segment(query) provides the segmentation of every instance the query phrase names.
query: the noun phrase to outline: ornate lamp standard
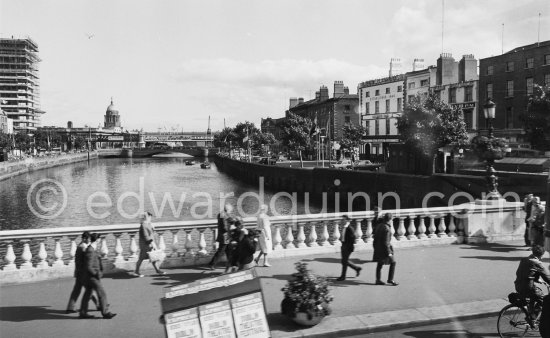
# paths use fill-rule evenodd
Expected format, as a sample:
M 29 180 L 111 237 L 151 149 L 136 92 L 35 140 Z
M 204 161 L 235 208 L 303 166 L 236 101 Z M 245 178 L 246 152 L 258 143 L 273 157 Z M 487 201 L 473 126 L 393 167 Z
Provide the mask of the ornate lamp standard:
M 495 159 L 499 159 L 502 157 L 501 152 L 497 152 L 493 151 L 489 151 L 486 155 L 487 167 L 487 177 L 488 189 L 489 191 L 486 197 L 487 200 L 494 200 L 503 199 L 497 189 L 498 185 L 498 179 L 496 175 L 496 171 L 493 166 Z M 484 106 L 483 105 L 484 115 L 487 123 L 488 131 L 488 142 L 492 145 L 494 141 L 492 120 L 495 118 L 496 104 L 489 98 Z

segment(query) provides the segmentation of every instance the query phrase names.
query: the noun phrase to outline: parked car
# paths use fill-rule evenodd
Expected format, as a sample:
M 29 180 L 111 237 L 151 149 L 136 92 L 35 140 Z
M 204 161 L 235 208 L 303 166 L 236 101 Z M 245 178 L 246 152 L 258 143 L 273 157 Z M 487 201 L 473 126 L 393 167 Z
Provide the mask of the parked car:
M 340 170 L 347 169 L 351 169 L 352 167 L 352 161 L 349 159 L 343 159 L 345 160 L 340 160 L 333 164 L 331 164 L 331 168 L 338 169 L 342 169 Z
M 367 160 L 361 160 L 359 161 L 355 161 L 352 166 L 353 171 L 354 170 L 360 170 L 377 171 L 379 170 L 381 165 L 379 164 L 372 163 L 371 161 Z
M 259 161 L 258 163 L 260 164 L 269 165 L 275 165 L 277 161 L 276 159 L 267 157 L 262 157 Z

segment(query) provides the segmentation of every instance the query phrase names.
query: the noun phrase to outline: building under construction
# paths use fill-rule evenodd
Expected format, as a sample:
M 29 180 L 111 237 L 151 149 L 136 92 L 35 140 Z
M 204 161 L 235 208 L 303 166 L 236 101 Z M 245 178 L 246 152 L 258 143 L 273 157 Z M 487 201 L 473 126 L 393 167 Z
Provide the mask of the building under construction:
M 38 47 L 36 43 L 28 37 L 24 38 L 15 38 L 0 38 L 0 107 L 13 122 L 13 128 L 14 132 L 33 134 L 37 127 L 40 126 L 40 116 L 45 112 L 40 109 L 40 89 L 38 65 L 41 60 L 38 58 Z

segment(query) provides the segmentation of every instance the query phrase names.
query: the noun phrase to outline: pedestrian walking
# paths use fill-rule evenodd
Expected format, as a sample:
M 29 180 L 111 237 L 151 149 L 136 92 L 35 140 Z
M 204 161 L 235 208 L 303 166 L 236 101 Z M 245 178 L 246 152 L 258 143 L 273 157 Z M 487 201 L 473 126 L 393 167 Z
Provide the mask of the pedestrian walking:
M 267 214 L 268 209 L 267 205 L 262 205 L 260 209 L 260 213 L 257 219 L 257 229 L 259 233 L 258 239 L 260 248 L 260 252 L 255 260 L 256 264 L 259 264 L 260 258 L 264 256 L 263 266 L 267 267 L 271 266 L 268 261 L 268 255 L 272 250 L 272 235 L 270 222 L 269 217 Z
M 82 289 L 85 285 L 84 284 L 84 273 L 86 268 L 85 263 L 85 253 L 88 246 L 90 242 L 90 234 L 88 231 L 84 231 L 81 237 L 81 241 L 76 249 L 74 260 L 75 269 L 74 270 L 75 284 L 71 293 L 69 301 L 67 306 L 66 313 L 75 313 L 77 312 L 74 308 Z M 99 308 L 97 298 L 93 295 L 91 295 L 91 299 L 95 305 L 98 310 Z
M 373 261 L 377 262 L 376 273 L 376 285 L 385 285 L 387 284 L 396 286 L 399 284 L 394 279 L 395 269 L 396 263 L 393 248 L 391 244 L 391 226 L 393 226 L 392 221 L 393 215 L 390 213 L 385 213 L 382 218 L 383 223 L 379 223 L 374 233 L 373 240 L 374 253 L 373 256 Z M 381 279 L 381 272 L 383 265 L 390 265 L 389 270 L 387 283 L 383 282 Z
M 238 270 L 244 270 L 252 268 L 254 265 L 254 254 L 256 250 L 256 246 L 258 241 L 258 237 L 261 236 L 257 231 L 253 230 L 249 230 L 247 234 L 246 233 L 240 241 L 239 241 L 237 250 L 238 252 L 238 263 L 239 267 Z
M 152 213 L 146 211 L 141 217 L 139 233 L 139 247 L 140 251 L 137 263 L 136 261 L 135 275 L 139 277 L 144 277 L 144 275 L 140 274 L 140 268 L 143 261 L 150 258 L 148 253 L 157 248 L 155 241 L 155 233 L 154 228 L 151 222 Z M 166 272 L 159 270 L 161 269 L 157 266 L 161 263 L 157 261 L 150 261 L 156 271 L 158 275 L 165 275 Z
M 542 303 L 544 294 L 540 288 L 535 285 L 535 281 L 539 281 L 540 278 L 547 283 L 550 283 L 550 271 L 542 265 L 541 259 L 544 254 L 544 250 L 541 246 L 533 245 L 532 248 L 532 253 L 530 256 L 522 258 L 516 272 L 516 279 L 514 283 L 516 291 L 526 298 L 527 296 L 530 300 L 531 309 L 535 309 L 535 311 L 540 311 L 542 307 Z
M 533 198 L 533 194 L 527 194 L 524 199 L 524 204 L 523 209 L 525 213 L 525 228 L 524 239 L 525 245 L 530 247 L 531 245 L 530 236 L 529 231 L 530 233 L 530 222 L 528 221 L 531 215 L 532 202 Z
M 217 263 L 222 256 L 225 255 L 226 249 L 228 242 L 228 236 L 227 234 L 230 226 L 233 222 L 233 206 L 230 204 L 225 204 L 223 211 L 218 214 L 217 219 L 217 233 L 216 240 L 218 243 L 218 247 L 211 260 L 207 266 L 212 270 L 214 270 Z
M 346 279 L 346 275 L 348 266 L 352 268 L 356 273 L 357 278 L 360 274 L 362 268 L 350 262 L 349 258 L 351 254 L 354 250 L 354 246 L 356 241 L 355 229 L 355 225 L 353 224 L 350 225 L 350 219 L 346 214 L 343 217 L 344 222 L 341 239 L 342 243 L 341 248 L 341 259 L 342 269 L 341 274 L 337 281 L 343 281 Z
M 537 245 L 543 247 L 545 241 L 544 237 L 545 209 L 540 202 L 540 198 L 538 196 L 534 196 L 532 202 L 531 214 L 529 219 L 530 223 L 530 240 L 533 245 Z
M 116 314 L 109 311 L 109 306 L 106 293 L 101 282 L 101 279 L 103 275 L 103 267 L 101 257 L 97 250 L 99 243 L 100 235 L 95 233 L 90 236 L 91 244 L 87 247 L 85 257 L 85 264 L 86 268 L 84 271 L 83 278 L 86 290 L 82 299 L 79 318 L 85 319 L 95 317 L 88 314 L 88 305 L 92 292 L 95 291 L 98 297 L 101 313 L 104 319 L 110 319 L 116 316 Z
M 239 250 L 238 252 L 239 243 L 244 237 L 247 233 L 247 231 L 244 227 L 244 223 L 240 217 L 236 217 L 234 223 L 230 225 L 229 229 L 228 234 L 229 241 L 226 247 L 226 254 L 227 260 L 226 264 L 225 273 L 238 271 L 239 266 Z

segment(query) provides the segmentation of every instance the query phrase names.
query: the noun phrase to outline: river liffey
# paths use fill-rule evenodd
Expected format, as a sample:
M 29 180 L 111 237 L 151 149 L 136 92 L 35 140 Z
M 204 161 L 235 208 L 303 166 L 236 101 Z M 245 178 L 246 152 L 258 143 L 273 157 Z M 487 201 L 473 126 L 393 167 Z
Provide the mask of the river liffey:
M 260 184 L 254 186 L 237 181 L 218 171 L 212 162 L 212 169 L 201 169 L 198 163 L 191 165 L 185 165 L 185 158 L 136 158 L 132 159 L 98 159 L 27 173 L 0 182 L 0 230 L 86 226 L 137 223 L 140 209 L 154 213 L 153 222 L 203 219 L 214 218 L 226 202 L 233 204 L 241 217 L 256 215 L 260 202 L 270 206 L 270 214 L 283 215 L 320 212 L 320 206 L 293 200 L 283 193 L 264 191 Z

